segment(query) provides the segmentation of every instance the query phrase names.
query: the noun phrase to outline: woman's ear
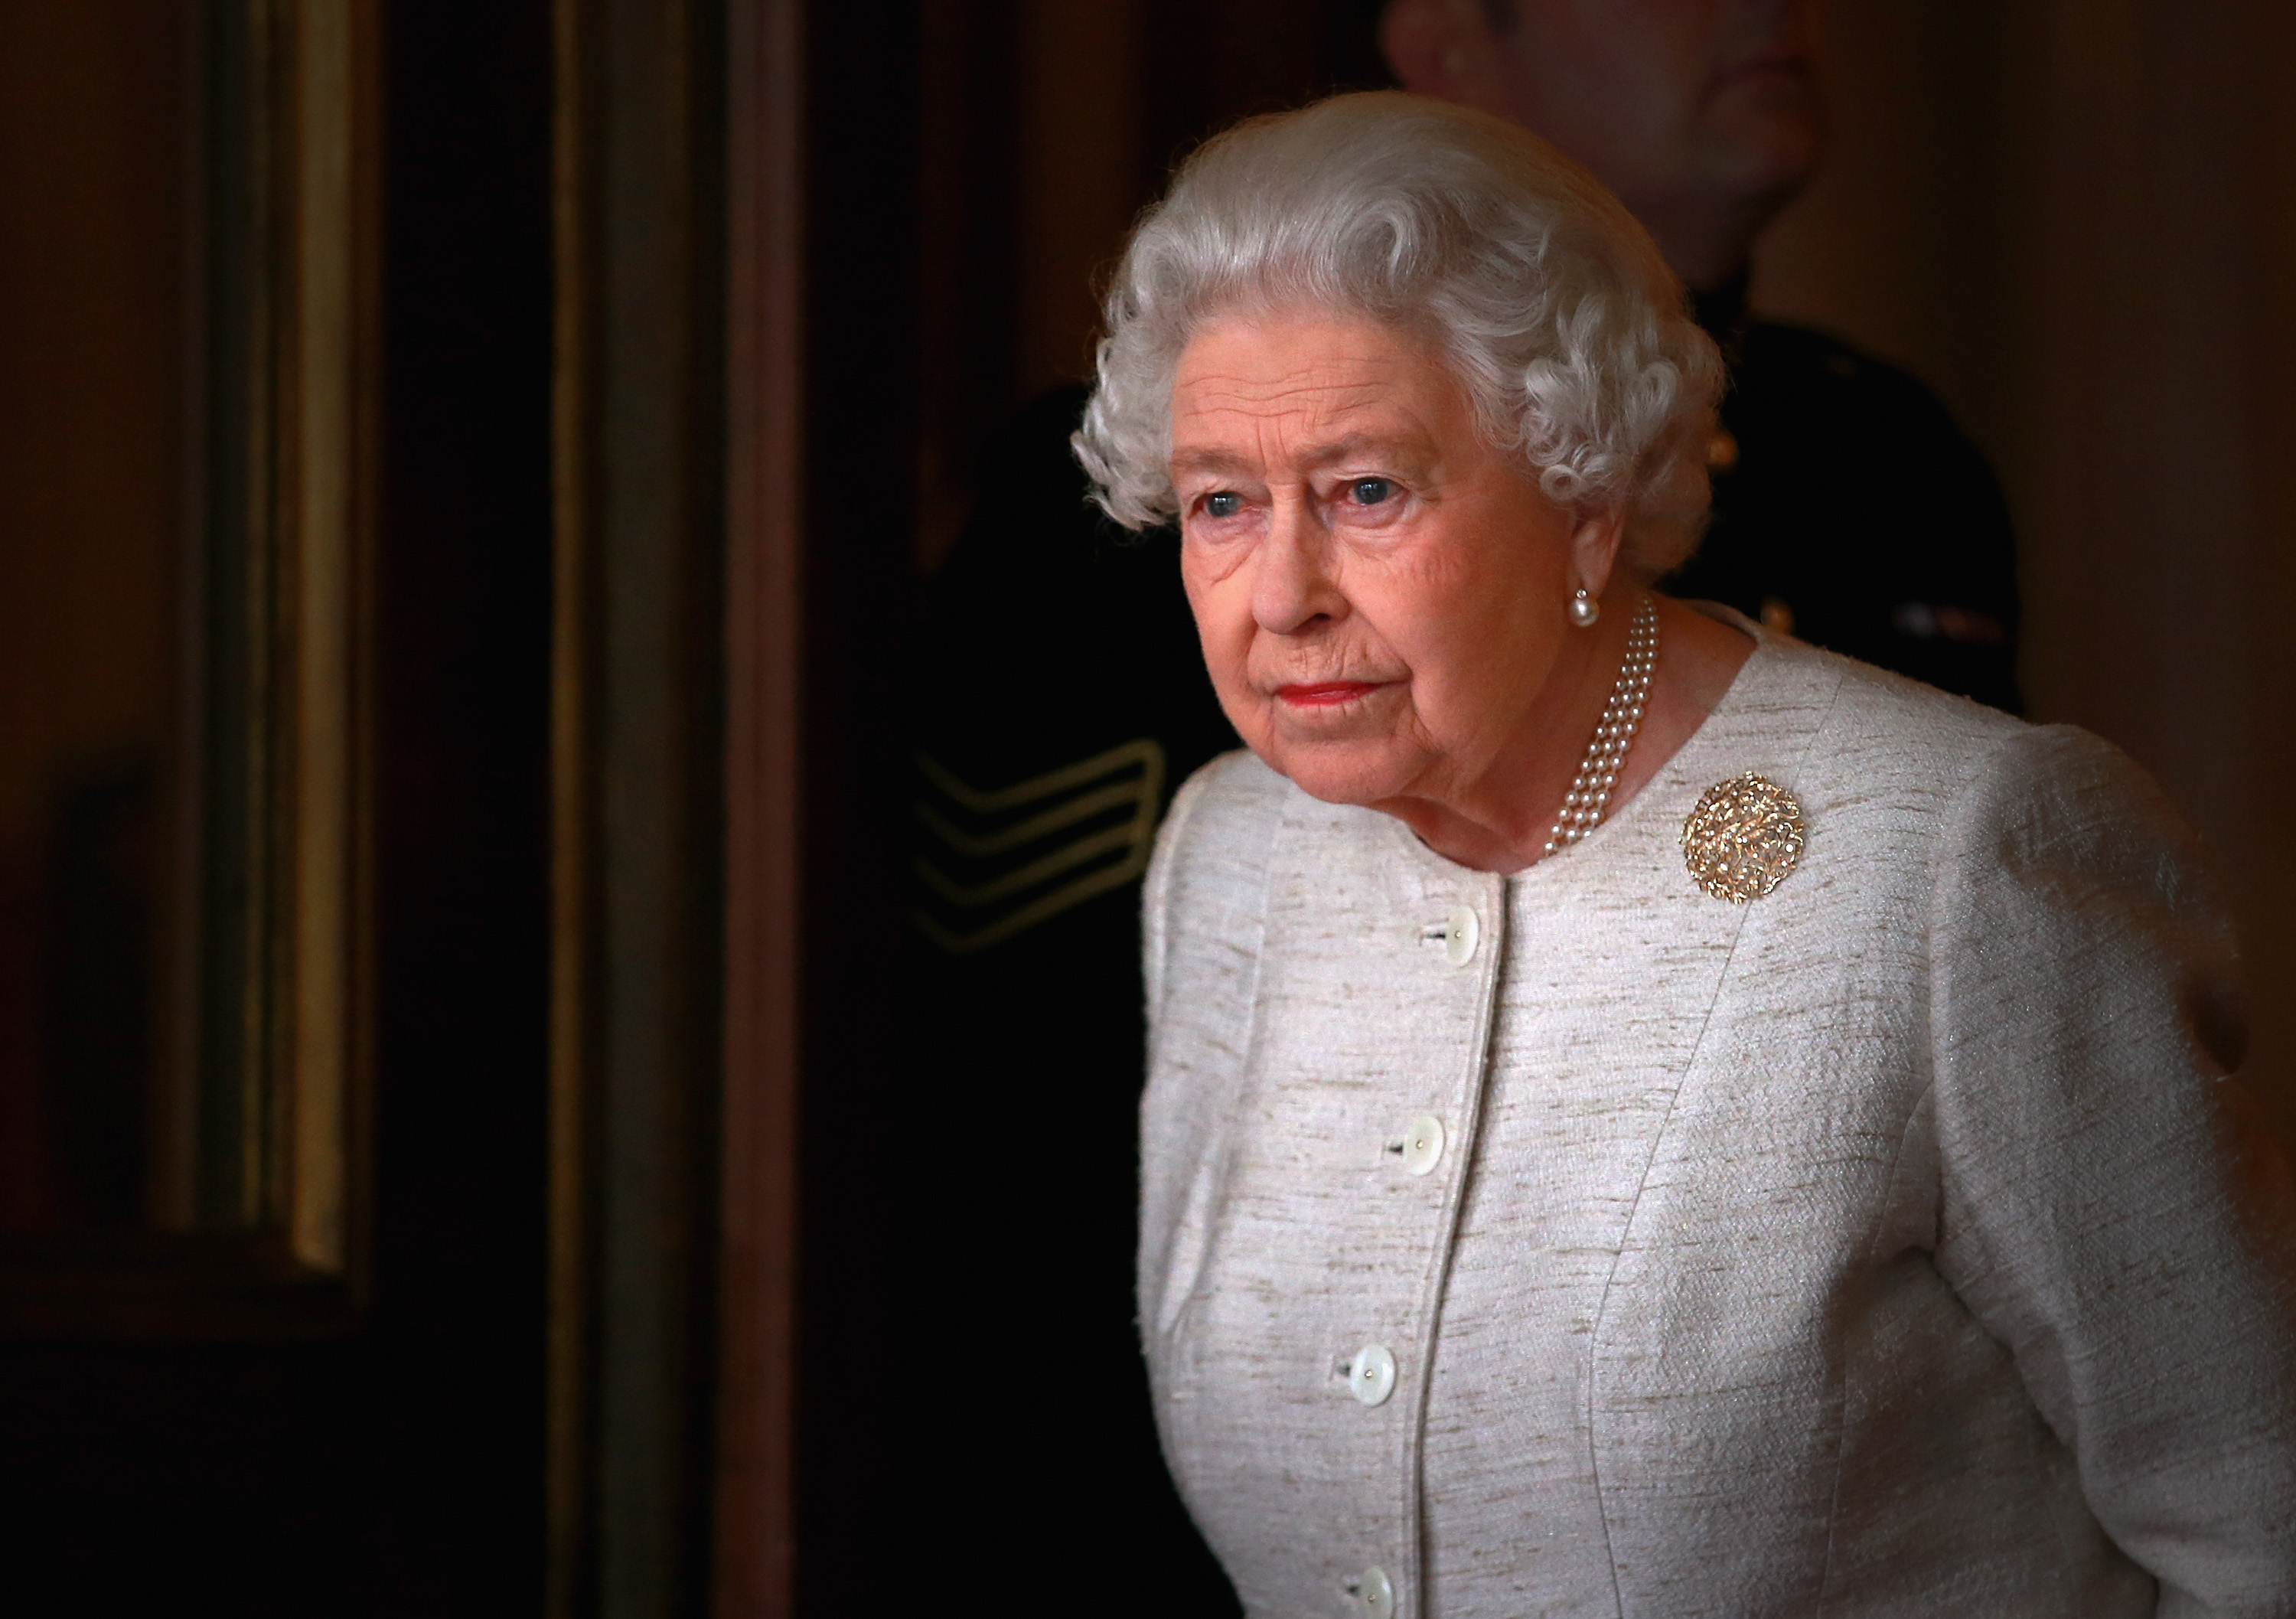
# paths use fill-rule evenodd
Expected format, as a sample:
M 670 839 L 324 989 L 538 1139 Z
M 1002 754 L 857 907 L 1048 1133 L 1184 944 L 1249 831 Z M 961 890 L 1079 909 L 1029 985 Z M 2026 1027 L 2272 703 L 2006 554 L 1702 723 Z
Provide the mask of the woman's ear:
M 1387 63 L 1406 89 L 1504 114 L 1504 100 L 1492 66 L 1497 42 L 1480 0 L 1390 0 L 1380 17 L 1379 37 Z
M 1600 599 L 1608 588 L 1623 542 L 1625 514 L 1623 506 L 1614 505 L 1581 512 L 1571 537 L 1572 588 L 1585 588 L 1590 595 Z

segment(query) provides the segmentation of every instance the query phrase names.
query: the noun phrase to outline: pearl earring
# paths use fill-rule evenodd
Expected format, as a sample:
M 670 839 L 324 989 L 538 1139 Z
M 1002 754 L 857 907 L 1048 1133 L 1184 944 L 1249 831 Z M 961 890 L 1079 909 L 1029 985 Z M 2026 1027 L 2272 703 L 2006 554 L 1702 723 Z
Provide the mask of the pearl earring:
M 1593 627 L 1600 618 L 1601 607 L 1586 588 L 1582 588 L 1576 591 L 1568 609 L 1571 623 L 1582 629 Z

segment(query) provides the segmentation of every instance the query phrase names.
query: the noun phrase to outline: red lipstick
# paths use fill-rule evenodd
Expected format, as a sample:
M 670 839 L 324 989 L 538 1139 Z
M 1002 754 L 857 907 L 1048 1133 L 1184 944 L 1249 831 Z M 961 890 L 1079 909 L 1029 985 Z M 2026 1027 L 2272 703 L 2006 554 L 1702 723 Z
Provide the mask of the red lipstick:
M 1382 683 L 1354 681 L 1336 681 L 1313 684 L 1287 685 L 1277 688 L 1275 694 L 1284 702 L 1300 707 L 1332 706 L 1361 697 L 1377 689 Z

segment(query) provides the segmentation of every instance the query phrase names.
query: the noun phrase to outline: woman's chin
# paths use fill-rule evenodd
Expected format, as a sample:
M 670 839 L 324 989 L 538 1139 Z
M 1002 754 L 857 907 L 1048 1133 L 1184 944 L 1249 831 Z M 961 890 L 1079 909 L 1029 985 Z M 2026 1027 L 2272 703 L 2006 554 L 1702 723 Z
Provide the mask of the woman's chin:
M 1258 749 L 1262 760 L 1311 797 L 1333 804 L 1368 805 L 1395 797 L 1410 774 L 1392 741 L 1349 740 L 1342 741 L 1276 741 L 1273 746 Z

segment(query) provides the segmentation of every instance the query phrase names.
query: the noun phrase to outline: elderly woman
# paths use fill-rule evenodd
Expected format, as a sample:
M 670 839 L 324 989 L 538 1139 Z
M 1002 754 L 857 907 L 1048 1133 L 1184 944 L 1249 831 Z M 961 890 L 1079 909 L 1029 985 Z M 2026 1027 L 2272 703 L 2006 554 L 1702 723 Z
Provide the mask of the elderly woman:
M 1644 232 L 1588 178 L 1533 137 L 1473 112 L 1381 94 L 1245 125 L 1200 151 L 1137 231 L 1117 278 L 1079 454 L 1120 522 L 1179 521 L 1185 579 L 1218 694 L 1247 744 L 1189 782 L 1162 832 L 1145 903 L 1151 1017 L 1138 1302 L 1165 1451 L 1191 1508 L 1254 1615 L 2296 1614 L 2296 1228 L 2287 1173 L 2225 1080 L 2243 1038 L 2232 943 L 2185 832 L 2140 772 L 2096 739 L 2003 716 L 1652 592 L 1695 542 L 1718 364 Z

